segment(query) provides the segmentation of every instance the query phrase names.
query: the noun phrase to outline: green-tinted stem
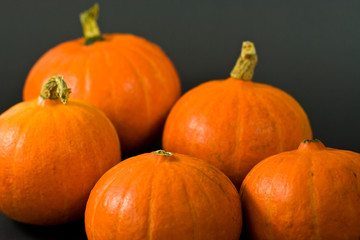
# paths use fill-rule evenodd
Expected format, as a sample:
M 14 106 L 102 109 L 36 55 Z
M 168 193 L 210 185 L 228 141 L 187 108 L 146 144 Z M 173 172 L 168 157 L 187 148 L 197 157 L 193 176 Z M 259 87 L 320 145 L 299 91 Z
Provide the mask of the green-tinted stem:
M 153 151 L 153 153 L 158 155 L 163 156 L 169 157 L 173 155 L 171 152 L 168 152 L 164 150 L 156 150 L 158 151 Z
M 241 53 L 232 71 L 231 72 L 231 77 L 237 79 L 242 80 L 251 81 L 254 74 L 255 67 L 257 63 L 258 60 L 255 47 L 253 43 L 249 41 L 244 41 L 246 42 L 243 42 Z
M 55 100 L 60 99 L 63 104 L 66 104 L 69 97 L 70 92 L 71 94 L 71 89 L 67 87 L 67 86 L 64 80 L 63 81 L 63 76 L 59 75 L 58 76 L 54 76 L 49 79 L 43 84 L 40 95 L 44 100 L 46 99 L 50 99 Z
M 318 139 L 306 139 L 300 142 L 306 143 L 317 142 L 321 141 Z
M 104 40 L 102 36 L 99 28 L 97 22 L 98 17 L 99 13 L 99 5 L 95 4 L 93 7 L 85 11 L 80 14 L 80 21 L 82 25 L 85 42 L 86 45 L 89 45 L 97 41 L 102 41 Z

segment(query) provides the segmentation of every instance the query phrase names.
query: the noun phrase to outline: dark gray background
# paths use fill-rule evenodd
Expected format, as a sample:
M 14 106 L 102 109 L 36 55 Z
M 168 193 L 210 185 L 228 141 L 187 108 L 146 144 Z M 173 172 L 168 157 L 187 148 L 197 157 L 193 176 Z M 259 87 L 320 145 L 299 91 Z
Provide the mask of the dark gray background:
M 99 23 L 103 33 L 121 32 L 132 33 L 144 37 L 161 46 L 176 66 L 181 79 L 184 92 L 203 82 L 210 80 L 227 78 L 240 52 L 242 41 L 251 39 L 256 45 L 259 61 L 253 81 L 270 84 L 284 90 L 293 96 L 303 107 L 309 116 L 315 137 L 321 139 L 326 146 L 360 152 L 360 145 L 358 137 L 360 133 L 360 66 L 360 0 L 282 1 L 255 0 L 249 1 L 221 0 L 182 1 L 156 0 L 105 0 L 100 2 L 100 16 Z M 94 2 L 85 0 L 49 0 L 1 0 L 0 29 L 1 34 L 0 41 L 1 50 L 0 61 L 1 76 L 0 101 L 0 113 L 21 100 L 24 81 L 32 65 L 45 51 L 58 44 L 81 36 L 82 30 L 78 20 L 78 13 L 90 7 Z M 84 239 L 81 221 L 62 227 L 45 228 L 31 227 L 13 222 L 0 215 L 0 239 Z

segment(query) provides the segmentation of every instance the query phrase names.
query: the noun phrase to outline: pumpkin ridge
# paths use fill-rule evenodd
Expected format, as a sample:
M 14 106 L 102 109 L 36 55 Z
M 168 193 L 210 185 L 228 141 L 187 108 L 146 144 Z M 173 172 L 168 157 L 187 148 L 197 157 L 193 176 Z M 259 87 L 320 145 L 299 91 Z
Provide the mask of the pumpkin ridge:
M 78 107 L 74 108 L 76 107 L 69 108 L 70 112 L 68 115 L 70 118 L 70 113 L 72 119 L 76 119 L 79 122 L 84 122 L 84 119 L 86 122 L 88 118 L 80 118 L 80 114 L 79 116 L 77 113 L 81 113 L 81 117 L 82 116 L 88 116 L 89 112 L 90 111 L 86 111 L 84 108 L 76 106 Z M 104 168 L 103 161 L 97 161 L 97 168 L 99 175 L 97 176 L 101 176 L 105 169 Z M 89 139 L 95 139 L 93 138 L 98 136 L 92 136 L 91 132 L 87 131 L 83 131 L 82 133 L 83 135 L 87 135 Z M 98 155 L 98 152 L 95 153 L 93 150 L 97 148 L 92 147 L 91 150 L 91 151 L 95 156 Z M 94 146 L 95 142 L 93 141 L 91 141 L 92 146 Z M 76 121 L 71 121 L 72 124 L 75 124 Z M 85 160 L 87 159 L 83 159 L 81 160 Z M 72 105 L 75 106 L 75 105 L 76 104 Z
M 151 172 L 152 176 L 149 178 L 151 179 L 153 178 L 155 171 L 155 167 L 147 167 L 147 165 L 152 164 L 152 162 L 145 158 L 141 159 L 138 159 L 141 161 L 137 161 L 136 164 L 140 162 L 145 165 L 141 167 L 136 166 L 132 168 L 130 168 L 134 171 L 129 175 L 128 182 L 122 182 L 122 186 L 126 185 L 122 190 L 120 194 L 121 194 L 123 200 L 127 196 L 130 188 L 138 185 L 138 181 L 140 180 L 141 182 L 143 175 L 149 174 L 149 169 L 153 170 Z M 122 230 L 121 226 L 120 222 L 121 218 L 117 218 L 114 224 L 118 234 L 120 230 Z M 122 172 L 130 169 L 125 166 L 123 166 L 121 170 L 116 173 L 116 175 L 115 180 L 117 180 L 117 176 L 122 175 Z M 122 215 L 121 212 L 123 205 L 124 204 L 118 204 L 116 211 L 118 216 Z M 152 194 L 152 190 L 150 190 L 150 198 L 152 197 L 151 194 Z M 116 182 L 114 181 L 115 182 L 110 183 L 111 185 Z
M 167 91 L 166 85 L 167 81 L 167 76 L 164 76 L 162 72 L 161 72 L 158 64 L 161 62 L 158 61 L 156 65 L 156 62 L 152 60 L 152 57 L 148 55 L 149 54 L 140 48 L 136 49 L 128 46 L 127 47 L 126 49 L 134 53 L 134 55 L 140 56 L 139 59 L 144 59 L 146 63 L 156 74 L 153 75 L 154 79 L 159 80 L 160 84 L 161 82 L 162 88 L 163 90 Z M 168 101 L 163 102 L 171 107 L 171 103 L 174 104 L 176 100 L 173 96 L 168 96 L 164 95 L 168 100 Z M 149 102 L 148 107 L 150 113 L 153 108 L 150 109 L 150 107 L 155 105 L 150 103 Z M 172 71 L 171 72 L 172 78 L 178 78 L 178 77 L 174 75 Z M 146 78 L 141 78 L 144 79 L 144 82 L 148 82 L 150 80 Z M 148 88 L 144 88 L 148 91 L 151 90 Z M 163 63 L 164 59 L 160 60 L 162 61 L 161 63 Z M 173 101 L 169 101 L 169 98 L 172 100 Z M 178 95 L 177 98 L 179 97 Z
M 276 112 L 276 109 L 272 107 L 269 103 L 268 98 L 266 98 L 264 94 L 258 94 L 257 97 L 258 98 L 260 97 L 262 99 L 261 104 L 263 106 L 266 108 L 267 112 L 269 115 L 269 117 L 274 125 L 274 129 L 277 134 L 278 138 L 277 143 L 278 141 L 277 151 L 276 153 L 282 152 L 283 148 L 283 144 L 281 140 L 286 138 L 282 138 L 282 130 L 283 130 L 279 124 L 279 120 L 282 120 L 282 118 L 276 118 L 274 112 Z M 278 119 L 277 121 L 275 120 Z
M 294 115 L 298 115 L 298 111 L 294 111 L 294 103 L 293 105 L 294 100 L 296 101 L 291 95 L 278 88 L 268 85 L 263 84 L 259 83 L 264 86 L 262 86 L 263 91 L 270 96 L 271 96 L 279 101 L 277 102 L 281 102 L 283 103 L 290 109 L 296 114 Z M 280 95 L 285 96 L 286 96 L 287 99 L 291 99 L 292 100 L 290 104 L 289 101 L 284 101 Z M 264 87 L 266 86 L 270 86 L 268 88 Z M 298 105 L 300 104 L 295 104 Z
M 356 175 L 355 171 L 351 171 L 350 175 L 351 173 L 356 179 L 356 188 L 358 192 L 359 190 L 360 184 L 360 180 L 359 176 Z M 349 156 L 351 154 L 343 154 L 346 155 L 346 159 L 349 159 L 354 166 L 357 167 L 355 166 L 360 166 L 360 162 L 358 163 L 357 164 L 354 160 L 354 158 Z M 350 205 L 352 209 L 351 212 L 356 212 L 356 209 L 358 209 L 358 205 L 354 206 L 354 202 L 351 206 L 349 203 L 348 207 Z M 357 168 L 358 172 L 360 172 L 360 168 Z M 360 213 L 359 209 L 357 212 Z M 357 159 L 359 159 L 358 157 Z
M 54 116 L 54 111 L 51 111 L 52 115 L 51 120 L 52 118 L 54 128 L 58 128 L 62 126 L 63 125 L 63 121 L 67 119 L 71 116 L 72 119 L 76 114 L 72 114 L 71 109 L 68 113 L 68 115 L 63 113 L 62 109 L 62 105 L 61 103 L 60 108 L 55 109 L 57 117 Z M 67 121 L 67 131 L 65 131 L 65 134 L 70 134 L 66 136 L 69 137 L 70 140 L 73 132 L 73 118 L 72 121 Z M 66 209 L 68 205 L 67 200 L 69 199 L 65 198 L 64 199 L 63 203 L 62 216 L 65 220 L 69 214 L 70 213 Z M 67 188 L 66 184 L 61 183 L 60 185 L 59 183 L 59 188 L 61 187 L 62 190 L 65 194 L 68 190 L 68 186 Z M 64 168 L 61 171 L 62 179 L 66 179 L 68 169 Z M 66 107 L 67 111 L 72 108 L 67 105 Z M 47 100 L 50 101 L 52 100 Z
M 183 165 L 195 170 L 199 173 L 206 177 L 208 179 L 212 182 L 219 187 L 220 190 L 224 193 L 226 197 L 229 201 L 230 203 L 230 201 L 225 190 L 224 190 L 220 184 L 213 179 L 211 178 L 206 174 L 195 166 L 193 165 L 188 164 L 184 162 L 183 161 Z M 229 180 L 232 185 L 233 183 Z M 213 167 L 212 164 L 211 167 Z
M 280 95 L 272 91 L 268 91 L 265 89 L 267 93 L 267 95 L 266 96 L 271 98 L 279 100 L 286 105 L 287 109 L 291 110 L 291 111 L 295 117 L 296 116 L 299 119 L 306 119 L 307 121 L 308 126 L 309 124 L 309 122 L 305 112 L 301 106 L 297 101 L 296 99 L 295 99 L 290 95 L 280 89 L 274 88 L 280 91 L 279 92 L 279 93 L 285 96 L 287 96 L 288 100 L 289 98 L 292 100 L 291 102 L 287 101 L 282 101 Z M 289 149 L 284 148 L 284 146 L 285 145 L 281 144 L 281 152 Z M 304 133 L 305 129 L 305 124 L 301 125 L 303 126 L 300 125 L 302 129 L 302 133 Z M 284 140 L 286 139 L 284 138 L 283 138 Z M 301 134 L 304 135 L 306 134 Z M 312 138 L 312 133 L 311 136 Z
M 238 192 L 231 180 L 222 172 L 216 168 L 211 165 L 209 169 L 198 168 L 198 165 L 195 165 L 195 162 L 190 162 L 194 164 L 193 166 L 185 163 L 191 163 L 187 161 L 183 161 L 182 164 L 187 166 L 192 171 L 183 171 L 182 174 L 185 186 L 189 186 L 198 185 L 202 189 L 201 194 L 205 197 L 211 208 L 210 212 L 216 211 L 215 205 L 218 205 L 211 200 L 214 193 L 215 188 L 210 188 L 213 190 L 209 192 L 209 189 L 203 186 L 207 186 L 206 181 L 191 181 L 193 178 L 193 174 L 189 174 L 196 171 L 196 174 L 200 173 L 212 184 L 219 186 L 217 191 L 221 191 L 226 199 L 227 202 L 223 202 L 225 205 L 233 202 L 235 200 L 228 195 L 234 196 L 228 193 L 231 193 L 231 187 L 230 186 L 227 192 L 222 186 L 224 184 L 226 187 L 226 182 L 233 187 L 233 191 L 238 194 L 237 195 L 239 198 Z M 219 182 L 213 179 L 208 175 L 212 175 L 213 170 L 214 175 L 220 177 L 218 174 L 219 173 L 225 177 L 223 178 L 218 178 Z M 220 224 L 216 224 L 217 228 L 216 231 L 223 231 L 219 228 Z M 198 233 L 198 238 L 194 238 L 197 239 L 201 238 Z M 238 201 L 240 202 L 242 201 L 238 198 Z M 199 232 L 199 229 L 196 230 Z
M 202 95 L 202 98 L 197 100 L 197 106 L 195 109 L 195 113 L 197 109 L 203 109 L 202 113 L 198 114 L 198 116 L 200 115 L 204 117 L 207 122 L 210 115 L 209 112 L 212 112 L 214 108 L 213 106 L 217 106 L 222 103 L 220 102 L 222 101 L 210 101 L 210 104 L 208 100 L 209 98 L 212 99 L 216 98 L 218 99 L 222 99 L 221 95 L 222 96 L 227 94 L 227 89 L 221 85 L 218 84 L 218 82 L 210 82 L 208 86 L 207 90 L 211 89 L 210 90 L 208 94 L 205 98 L 203 94 L 203 90 L 199 88 L 201 90 L 198 95 Z M 192 155 L 198 147 L 197 145 L 192 143 L 197 143 L 196 139 L 197 139 L 198 136 L 196 134 L 192 134 L 192 140 L 187 142 L 191 143 L 189 149 L 189 154 Z M 198 97 L 194 95 L 193 95 L 192 94 L 191 99 L 191 100 Z M 188 109 L 182 108 L 183 112 L 184 112 Z M 211 95 L 210 92 L 214 92 L 214 95 Z M 193 116 L 191 115 L 190 119 L 193 119 Z M 189 113 L 184 116 L 189 116 Z M 209 149 L 206 150 L 209 151 Z M 223 81 L 225 80 L 220 80 Z
M 211 212 L 215 209 L 215 205 L 211 199 L 210 194 L 206 191 L 202 191 L 203 195 L 207 200 L 212 209 L 210 212 Z M 216 183 L 214 184 L 218 185 L 218 183 L 212 180 L 209 176 L 199 169 L 198 169 L 195 167 L 190 167 L 191 170 L 195 169 L 198 173 L 201 172 L 205 177 L 211 181 L 209 182 Z M 203 187 L 204 184 L 202 182 L 198 181 L 195 182 L 190 183 L 192 184 L 196 184 L 201 186 L 202 188 L 200 189 L 207 189 Z M 191 176 L 190 171 L 183 171 L 182 174 L 189 176 L 189 179 L 192 179 L 193 176 Z M 181 163 L 189 167 L 191 165 L 184 164 L 184 162 Z M 227 194 L 226 197 L 228 198 Z M 222 191 L 221 188 L 220 190 Z
M 324 157 L 324 159 L 329 159 L 327 158 L 336 159 L 336 161 L 340 161 L 344 162 L 347 160 L 351 160 L 344 164 L 343 163 L 342 169 L 338 169 L 340 170 L 344 169 L 346 165 L 349 166 L 350 161 L 353 165 L 354 164 L 352 167 L 353 170 L 349 170 L 349 168 L 346 168 L 346 173 L 348 173 L 352 178 L 353 176 L 354 170 L 354 166 L 356 167 L 359 172 L 360 172 L 360 163 L 356 163 L 353 158 L 355 157 L 348 156 L 350 155 L 348 154 L 355 155 L 354 152 L 349 151 L 345 150 L 333 149 L 333 151 L 328 151 L 321 153 L 324 154 L 324 153 L 329 157 Z M 354 213 L 355 212 L 360 213 L 358 204 L 355 206 L 347 201 L 349 203 L 345 205 L 347 208 L 351 208 L 351 211 L 347 211 L 350 213 Z M 333 186 L 335 190 L 336 189 L 342 189 L 341 185 L 338 183 L 341 181 L 332 181 L 336 184 L 337 182 L 337 185 Z M 328 167 L 330 173 L 331 173 L 333 178 L 334 178 L 338 177 L 334 174 L 335 172 L 333 171 L 334 167 L 332 169 Z M 358 176 L 357 178 L 356 185 L 357 189 L 359 189 L 360 183 Z M 345 196 L 349 198 L 350 193 L 346 193 Z M 359 157 L 360 155 L 360 154 L 356 153 Z M 318 160 L 319 164 L 321 164 L 320 160 L 319 162 Z M 360 200 L 360 196 L 359 194 L 359 198 Z M 320 228 L 319 226 L 319 230 L 321 230 Z
M 241 171 L 241 163 L 240 159 L 244 159 L 244 151 L 240 151 L 239 145 L 240 146 L 242 141 L 244 141 L 244 132 L 246 131 L 241 131 L 246 128 L 246 120 L 245 122 L 246 116 L 245 112 L 240 109 L 246 108 L 246 104 L 249 100 L 248 96 L 241 85 L 236 90 L 238 97 L 235 97 L 235 98 L 237 102 L 237 118 L 235 122 L 236 129 L 235 134 L 235 149 L 231 157 L 234 167 L 237 171 Z M 238 80 L 236 81 L 240 81 L 242 80 Z
M 146 108 L 146 114 L 147 118 L 146 119 L 148 124 L 151 118 L 151 113 L 150 108 L 151 110 L 150 98 L 148 90 L 148 88 L 146 88 L 146 81 L 144 77 L 138 70 L 130 59 L 129 55 L 128 54 L 124 54 L 123 51 L 130 51 L 126 48 L 121 49 L 117 48 L 113 48 L 114 51 L 116 49 L 119 54 L 123 56 L 124 59 L 132 69 L 135 75 L 137 76 L 142 89 L 143 94 L 143 98 L 145 102 Z
M 27 113 L 30 114 L 30 117 L 24 117 L 21 119 L 25 119 L 18 132 L 16 138 L 17 138 L 16 143 L 15 150 L 13 156 L 14 159 L 17 159 L 17 155 L 19 154 L 19 150 L 22 148 L 18 145 L 23 143 L 20 140 L 24 134 L 24 132 L 30 131 L 28 129 L 29 126 L 35 118 L 40 112 L 40 108 L 31 108 L 32 112 L 33 113 Z M 14 198 L 14 194 L 13 194 L 17 188 L 16 185 L 16 181 L 14 181 L 9 188 L 10 188 L 9 195 L 11 195 L 12 201 L 12 209 L 17 210 L 15 216 L 17 217 L 22 214 L 19 214 L 19 209 L 18 209 L 14 206 L 17 205 L 16 199 Z M 16 161 L 12 161 L 11 171 L 14 177 L 16 175 L 14 170 Z M 11 117 L 16 117 L 16 114 Z M 26 111 L 29 112 L 31 111 Z
M 174 71 L 170 71 L 166 72 L 170 75 L 169 77 L 173 79 L 178 79 L 180 78 L 178 74 L 177 70 L 172 62 L 168 60 L 170 59 L 164 51 L 163 53 L 156 51 L 159 53 L 156 53 L 154 52 L 157 57 L 160 61 L 157 62 L 157 64 L 163 64 L 165 68 L 170 69 L 174 69 Z M 154 58 L 150 55 L 151 51 L 148 51 L 151 49 L 145 49 L 145 47 L 144 46 L 140 46 L 137 48 L 149 56 L 151 61 L 154 62 L 152 59 Z M 179 82 L 178 81 L 179 85 L 180 92 L 181 94 L 181 83 Z M 165 83 L 167 78 L 165 78 L 164 77 Z M 160 51 L 161 50 L 162 51 L 160 47 L 158 47 Z M 179 94 L 178 98 L 180 96 Z M 157 66 L 156 63 L 155 65 Z
M 310 166 L 311 181 L 309 185 L 310 191 L 309 189 L 310 195 L 310 204 L 312 219 L 312 221 L 314 225 L 314 232 L 316 239 L 320 239 L 319 224 L 318 218 L 317 215 L 317 208 L 315 192 L 314 181 L 315 183 L 314 164 L 313 157 L 310 153 L 307 157 L 309 158 Z
M 188 186 L 185 179 L 182 175 L 183 173 L 182 174 L 178 174 L 178 175 L 181 180 L 184 190 L 187 200 L 191 214 L 192 219 L 193 223 L 193 228 L 194 240 L 198 240 L 199 238 L 198 225 L 195 219 L 196 219 L 196 210 L 195 210 L 191 199 L 187 189 L 188 187 Z M 180 171 L 174 171 L 177 172 L 182 172 L 180 168 Z M 174 169 L 174 168 L 175 165 L 171 167 Z
M 82 98 L 84 99 L 88 99 L 90 94 L 91 86 L 91 80 L 89 76 L 90 74 L 90 67 L 91 61 L 93 58 L 94 57 L 90 56 L 89 57 L 88 56 L 84 62 L 83 70 L 84 75 L 83 76 L 84 81 L 82 85 L 83 85 L 84 93 L 83 91 Z
M 174 65 L 171 61 L 168 60 L 170 59 L 167 55 L 157 44 L 153 43 L 156 47 L 157 50 L 155 51 L 152 49 L 148 47 L 148 43 L 146 46 L 139 44 L 136 42 L 131 42 L 132 47 L 133 46 L 136 46 L 140 51 L 140 49 L 148 56 L 150 56 L 150 59 L 154 58 L 150 55 L 154 55 L 161 61 L 157 63 L 163 64 L 169 69 L 174 69 L 174 71 L 170 71 L 172 76 L 171 77 L 175 79 L 178 79 L 179 77 L 177 73 L 177 71 Z
M 8 118 L 7 121 L 7 123 L 14 123 L 12 122 L 21 118 L 25 118 L 24 116 L 26 116 L 29 114 L 28 112 L 36 110 L 37 107 L 36 102 L 37 100 L 34 99 L 29 101 L 19 103 L 9 109 L 13 109 L 18 110 L 15 112 L 11 111 L 13 112 L 6 111 L 0 114 L 0 119 L 3 118 Z M 16 105 L 17 109 L 13 107 L 15 107 Z M 27 120 L 28 117 L 26 117 L 26 118 Z
M 274 181 L 273 179 L 276 179 L 276 173 L 279 174 L 277 172 L 281 165 L 285 163 L 286 162 L 286 158 L 283 158 L 278 164 L 275 169 L 272 170 L 271 175 L 272 173 L 272 180 L 271 185 L 269 189 L 269 193 L 266 205 L 267 212 L 266 217 L 266 218 L 269 224 L 270 223 L 274 222 L 271 216 L 271 197 L 273 190 L 274 185 Z M 267 231 L 269 235 L 270 239 L 277 239 L 274 237 L 274 233 L 272 229 L 272 228 L 267 228 Z
M 136 49 L 129 46 L 127 46 L 127 50 L 129 50 L 137 55 L 142 56 L 142 58 L 146 60 L 147 64 L 148 62 L 149 66 L 151 66 L 154 71 L 155 72 L 156 72 L 158 76 L 155 75 L 153 76 L 156 76 L 156 79 L 159 79 L 161 82 L 163 86 L 166 81 L 166 79 L 159 70 L 159 68 L 151 58 L 145 51 L 140 48 Z M 140 57 L 139 59 L 141 59 Z
M 297 101 L 296 99 L 295 99 L 289 94 L 280 89 L 272 87 L 272 88 L 276 89 L 279 94 L 275 94 L 275 92 L 273 91 L 268 91 L 271 89 L 267 88 L 264 88 L 265 92 L 271 96 L 275 98 L 280 102 L 284 103 L 287 107 L 297 119 L 301 119 L 303 123 L 304 124 L 296 125 L 301 127 L 302 131 L 302 135 L 306 135 L 306 129 L 310 129 L 310 132 L 307 133 L 309 137 L 305 137 L 308 138 L 312 138 L 312 133 L 310 123 L 305 111 Z M 285 100 L 281 99 L 285 97 L 290 101 L 283 101 Z M 289 149 L 282 149 L 282 151 L 287 150 L 291 150 Z M 282 97 L 280 95 L 281 93 Z
M 152 240 L 153 226 L 154 224 L 152 214 L 153 216 L 153 211 L 154 203 L 153 205 L 154 197 L 154 183 L 158 174 L 155 174 L 158 172 L 156 172 L 154 167 L 152 167 L 150 168 L 154 170 L 152 171 L 151 184 L 150 197 L 148 209 L 147 224 L 147 234 L 148 240 Z M 146 169 L 145 166 L 144 169 Z M 152 161 L 151 162 L 152 164 Z
M 117 174 L 114 174 L 111 180 L 107 182 L 106 186 L 102 188 L 101 192 L 96 195 L 101 196 L 99 197 L 96 202 L 94 202 L 93 208 L 92 210 L 93 214 L 91 220 L 91 227 L 92 225 L 91 231 L 94 238 L 95 238 L 94 222 L 96 213 L 96 211 L 94 211 L 97 207 L 100 202 L 100 201 L 106 192 L 117 179 Z M 125 168 L 124 168 L 119 171 L 121 172 L 125 170 Z
M 349 154 L 353 154 L 353 152 L 346 150 L 341 150 L 341 153 L 343 153 L 343 155 L 346 155 L 348 159 L 354 163 L 356 165 L 360 165 L 360 160 L 358 163 L 351 157 L 349 157 Z M 360 157 L 360 154 L 356 154 L 359 155 Z M 336 151 L 339 152 L 339 151 L 340 150 Z
M 210 90 L 209 94 L 204 97 L 201 98 L 196 102 L 197 106 L 201 104 L 203 105 L 202 109 L 208 106 L 208 101 L 207 97 L 219 94 L 218 90 L 220 86 L 220 90 L 222 85 L 218 86 L 217 82 L 212 81 L 210 82 L 206 82 L 202 83 L 190 91 L 196 91 L 197 95 L 201 95 L 203 91 L 199 86 L 201 86 L 205 85 L 207 88 L 207 90 L 211 89 Z M 191 100 L 197 97 L 188 93 L 190 92 L 186 92 L 180 99 L 178 102 L 184 102 L 188 105 L 189 100 Z M 187 110 L 195 111 L 196 113 L 196 110 L 190 109 L 183 107 L 178 110 L 177 111 L 177 118 L 182 117 L 183 117 Z
M 114 49 L 114 45 L 107 44 L 103 47 L 106 48 L 101 50 L 103 51 L 98 51 L 102 53 L 101 54 L 105 59 L 106 66 L 112 68 L 110 67 L 114 67 L 112 63 L 111 64 L 113 58 L 114 58 L 110 53 L 113 53 Z M 111 90 L 110 91 L 106 91 L 111 95 L 111 99 L 115 99 L 117 98 L 113 96 L 117 96 L 116 88 L 114 87 L 116 82 L 115 80 L 114 82 L 114 76 L 113 72 L 109 71 L 110 72 L 112 73 L 108 78 L 112 80 L 108 81 L 108 84 L 112 84 L 110 85 L 112 86 L 107 88 Z M 116 116 L 118 113 L 117 109 L 121 109 L 119 107 L 119 101 L 112 101 L 112 108 Z M 122 51 L 116 51 L 120 53 L 119 55 L 124 58 L 126 62 L 130 62 L 123 56 L 125 55 L 120 52 Z M 115 124 L 115 121 L 113 121 L 116 129 L 118 128 L 117 125 L 119 124 Z M 108 112 L 106 112 L 106 115 L 108 115 Z M 115 59 L 117 57 L 115 54 Z
M 164 58 L 165 52 L 156 44 L 149 41 L 142 37 L 133 35 L 134 34 L 123 34 L 120 36 L 121 35 L 117 35 L 120 37 L 115 40 L 119 42 L 119 46 L 123 45 L 120 43 L 125 42 L 129 45 L 132 45 L 137 48 L 142 49 L 143 49 L 148 52 L 155 55 L 160 58 Z M 151 47 L 155 46 L 157 50 L 153 50 L 156 49 Z

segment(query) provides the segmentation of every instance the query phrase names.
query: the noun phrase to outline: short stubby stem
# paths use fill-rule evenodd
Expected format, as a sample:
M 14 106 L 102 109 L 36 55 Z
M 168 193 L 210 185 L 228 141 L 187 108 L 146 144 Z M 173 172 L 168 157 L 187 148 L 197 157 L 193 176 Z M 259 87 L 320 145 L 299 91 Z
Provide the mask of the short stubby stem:
M 98 26 L 97 21 L 99 13 L 99 5 L 95 4 L 93 7 L 85 11 L 80 14 L 80 21 L 82 25 L 84 37 L 85 39 L 85 45 L 89 45 L 97 41 L 102 41 L 105 39 L 101 36 L 101 32 L 99 27 Z
M 246 42 L 243 42 L 241 53 L 233 69 L 230 74 L 232 78 L 240 80 L 251 81 L 254 74 L 255 67 L 257 63 L 258 59 L 255 47 L 253 43 L 249 41 L 244 41 Z
M 297 150 L 300 151 L 313 151 L 322 150 L 326 149 L 325 145 L 319 140 L 318 139 L 314 139 L 312 140 L 306 139 L 301 142 Z
M 44 99 L 44 100 L 48 99 L 55 100 L 60 99 L 63 104 L 66 104 L 68 100 L 71 89 L 67 87 L 67 86 L 64 80 L 63 81 L 63 76 L 59 75 L 58 76 L 54 76 L 47 80 L 43 85 L 41 90 L 40 97 Z
M 163 156 L 169 157 L 173 155 L 171 152 L 168 152 L 164 150 L 156 150 L 158 151 L 153 151 L 153 153 L 158 155 Z

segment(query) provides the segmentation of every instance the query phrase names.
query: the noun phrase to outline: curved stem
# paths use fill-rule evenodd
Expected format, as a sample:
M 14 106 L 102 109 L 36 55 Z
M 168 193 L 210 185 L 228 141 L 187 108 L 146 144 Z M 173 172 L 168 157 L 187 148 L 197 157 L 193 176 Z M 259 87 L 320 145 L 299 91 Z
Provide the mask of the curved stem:
M 232 71 L 231 72 L 231 77 L 237 79 L 242 80 L 251 81 L 254 74 L 255 67 L 257 63 L 258 60 L 255 47 L 253 43 L 249 41 L 244 41 L 246 42 L 243 42 L 241 53 Z
M 102 41 L 104 40 L 102 36 L 99 28 L 97 22 L 98 17 L 99 13 L 99 5 L 97 4 L 96 3 L 93 7 L 85 11 L 80 14 L 80 21 L 82 25 L 84 37 L 85 39 L 85 45 L 89 45 L 97 41 Z
M 156 150 L 158 151 L 153 151 L 153 153 L 158 155 L 163 156 L 169 157 L 173 155 L 171 152 L 168 152 L 164 150 Z
M 43 84 L 40 95 L 44 100 L 46 99 L 50 99 L 55 100 L 60 99 L 63 104 L 66 104 L 69 97 L 70 92 L 71 94 L 71 89 L 67 87 L 67 86 L 64 80 L 63 81 L 63 76 L 59 75 L 58 76 L 54 76 L 49 79 Z

